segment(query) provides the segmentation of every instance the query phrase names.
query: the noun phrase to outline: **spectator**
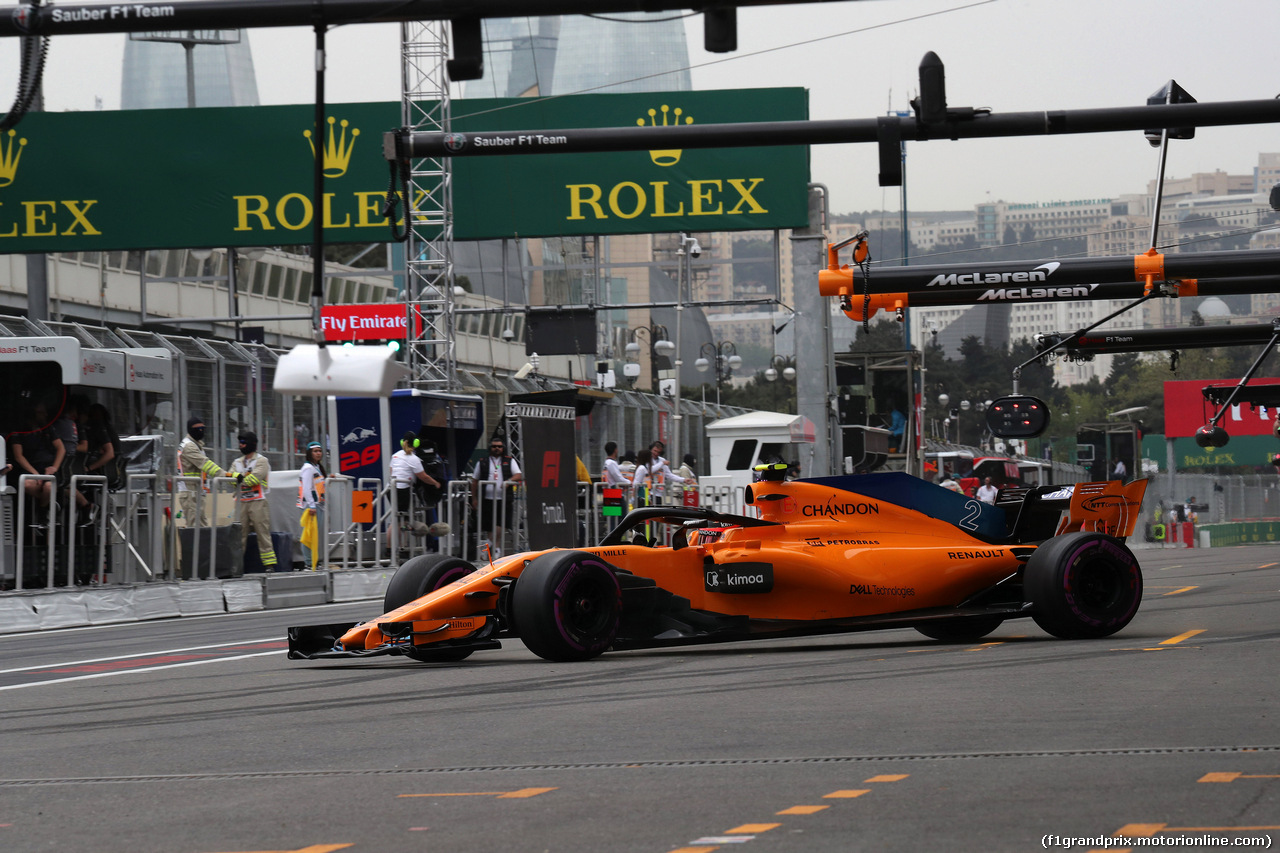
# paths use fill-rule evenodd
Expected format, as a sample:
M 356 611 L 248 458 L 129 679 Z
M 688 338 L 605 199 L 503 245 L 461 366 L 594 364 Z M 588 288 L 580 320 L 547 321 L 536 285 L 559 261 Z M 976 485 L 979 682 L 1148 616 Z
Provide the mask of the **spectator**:
M 251 527 L 256 535 L 260 559 L 264 572 L 273 571 L 277 563 L 277 558 L 272 545 L 270 508 L 267 500 L 270 466 L 265 456 L 257 453 L 258 441 L 256 434 L 251 431 L 241 431 L 239 435 L 239 444 L 242 455 L 232 463 L 231 472 L 235 475 L 239 491 L 239 497 L 242 550 L 247 544 L 247 538 Z
M 1127 478 L 1127 468 L 1122 458 L 1115 458 L 1112 473 L 1112 477 L 1121 480 L 1123 483 Z
M 510 527 L 513 501 L 508 485 L 521 481 L 523 477 L 520 467 L 515 459 L 505 454 L 505 441 L 499 436 L 490 441 L 488 458 L 477 463 L 471 485 L 471 506 L 480 510 L 481 528 L 491 541 L 491 559 L 501 556 L 501 546 L 504 527 Z M 479 491 L 482 480 L 485 484 L 482 500 Z
M 427 473 L 423 461 L 417 454 L 420 442 L 416 433 L 408 430 L 401 438 L 401 450 L 393 454 L 390 462 L 391 476 L 396 489 L 396 505 L 401 531 L 411 523 L 412 498 L 416 485 L 433 489 L 434 498 L 437 502 L 445 484 L 442 480 Z M 400 557 L 408 556 L 407 543 L 403 541 L 400 544 Z
M 979 500 L 985 503 L 994 505 L 998 494 L 998 488 L 993 485 L 990 476 L 983 479 L 983 483 L 977 490 L 976 495 Z
M 418 455 L 423 464 L 424 473 L 439 483 L 439 488 L 420 481 L 415 484 L 415 495 L 426 509 L 426 522 L 428 526 L 428 532 L 432 538 L 428 540 L 428 551 L 439 551 L 438 537 L 447 535 L 449 528 L 446 523 L 440 522 L 437 507 L 440 501 L 445 495 L 450 478 L 446 460 L 439 455 L 434 445 L 428 441 L 419 451 Z
M 945 473 L 943 480 L 938 484 L 944 488 L 958 493 L 962 493 L 962 487 L 949 473 Z
M 661 457 L 662 442 L 655 441 L 650 444 L 646 457 L 637 464 L 632 481 L 633 486 L 647 488 L 649 497 L 648 502 L 639 497 L 636 502 L 638 506 L 643 504 L 658 505 L 662 502 L 666 482 L 684 483 L 686 479 L 671 471 L 665 459 Z
M 696 476 L 695 472 L 696 466 L 696 459 L 693 454 L 684 454 L 681 467 L 675 472 L 680 476 L 691 482 L 696 481 Z
M 200 475 L 200 488 L 206 495 L 209 490 L 206 482 L 211 478 L 221 476 L 225 473 L 223 469 L 207 457 L 204 450 L 205 424 L 199 416 L 193 416 L 187 423 L 187 434 L 178 447 L 178 470 L 180 475 Z M 180 512 L 188 527 L 206 527 L 209 509 L 205 501 L 200 511 L 197 515 L 198 498 L 195 486 L 179 478 L 178 489 Z
M 87 411 L 89 401 L 83 395 L 73 394 L 67 397 L 62 410 L 54 421 L 53 428 L 55 435 L 61 440 L 66 452 L 58 473 L 60 493 L 64 499 L 70 494 L 70 477 L 85 472 L 85 457 L 79 421 Z M 96 514 L 96 508 L 82 491 L 77 489 L 74 496 L 80 524 L 93 524 Z
M 427 441 L 418 448 L 417 455 L 423 466 L 423 470 L 430 480 L 434 480 L 437 485 L 420 480 L 415 485 L 415 496 L 428 508 L 429 522 L 435 522 L 435 507 L 443 496 L 449 479 L 444 462 L 431 442 Z
M 633 477 L 637 462 L 640 456 L 640 452 L 635 450 L 631 450 L 622 455 L 619 461 L 619 468 L 629 485 Z
M 627 485 L 631 481 L 624 473 L 617 457 L 618 451 L 618 446 L 616 442 L 610 441 L 605 444 L 604 449 L 606 456 L 602 478 L 602 482 L 607 486 Z
M 122 466 L 121 446 L 118 434 L 111 420 L 109 412 L 102 404 L 94 403 L 88 407 L 82 422 L 80 433 L 80 449 L 85 455 L 85 472 L 89 474 L 102 475 L 108 477 L 108 487 L 113 490 L 123 488 L 124 484 L 121 476 Z
M 40 475 L 57 475 L 67 452 L 62 442 L 53 431 L 43 404 L 38 403 L 27 418 L 27 430 L 12 434 L 9 439 L 13 460 L 11 476 L 15 479 L 23 474 Z M 25 487 L 26 494 L 35 500 L 40 507 L 48 507 L 53 493 L 53 482 L 28 480 Z
M 82 461 L 84 474 L 106 476 L 108 490 L 115 491 L 124 488 L 122 460 L 120 453 L 120 440 L 105 406 L 95 403 L 81 410 L 82 418 L 80 427 L 78 453 Z M 89 504 L 89 511 L 84 522 L 88 526 L 95 523 L 100 504 L 95 501 Z M 96 497 L 99 491 L 95 485 L 85 490 Z
M 310 552 L 311 569 L 316 571 L 320 550 L 319 543 L 324 536 L 321 513 L 324 505 L 325 482 L 327 475 L 323 462 L 323 448 L 319 442 L 313 441 L 307 445 L 305 460 L 300 472 L 300 480 L 298 506 L 303 509 L 302 518 L 303 537 L 300 541 Z
M 906 416 L 900 409 L 896 401 L 894 401 L 890 415 L 889 440 L 889 452 L 898 452 L 902 451 L 906 422 Z

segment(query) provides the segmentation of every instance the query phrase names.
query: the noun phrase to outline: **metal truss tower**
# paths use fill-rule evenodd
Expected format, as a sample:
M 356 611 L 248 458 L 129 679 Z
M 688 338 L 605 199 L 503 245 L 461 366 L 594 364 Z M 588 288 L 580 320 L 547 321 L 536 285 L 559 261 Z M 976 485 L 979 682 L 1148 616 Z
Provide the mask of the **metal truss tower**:
M 452 174 L 450 157 L 424 157 L 411 160 L 407 197 L 403 205 L 407 221 L 405 300 L 408 316 L 407 363 L 411 371 L 410 384 L 416 389 L 452 391 L 459 387 L 454 339 L 454 302 Z M 450 53 L 448 21 L 409 21 L 401 24 L 402 80 L 402 125 L 412 130 L 448 132 L 450 127 L 450 98 L 446 64 Z

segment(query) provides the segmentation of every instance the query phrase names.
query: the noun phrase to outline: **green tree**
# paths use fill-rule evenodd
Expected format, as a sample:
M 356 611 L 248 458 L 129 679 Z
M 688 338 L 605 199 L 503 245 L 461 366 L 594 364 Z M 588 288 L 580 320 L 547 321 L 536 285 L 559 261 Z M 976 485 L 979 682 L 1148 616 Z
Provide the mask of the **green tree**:
M 850 344 L 848 351 L 861 353 L 870 352 L 902 352 L 908 349 L 904 342 L 902 325 L 891 320 L 878 320 L 873 320 L 865 331 L 862 325 L 858 324 L 854 340 Z

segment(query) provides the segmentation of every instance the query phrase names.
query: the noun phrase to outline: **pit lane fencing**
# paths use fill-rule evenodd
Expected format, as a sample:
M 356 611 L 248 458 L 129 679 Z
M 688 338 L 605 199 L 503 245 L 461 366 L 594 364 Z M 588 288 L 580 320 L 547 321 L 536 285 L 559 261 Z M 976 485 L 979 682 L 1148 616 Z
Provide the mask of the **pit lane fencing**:
M 237 518 L 236 481 L 231 477 L 170 476 L 129 473 L 122 489 L 112 492 L 101 475 L 76 475 L 60 490 L 55 475 L 21 475 L 14 486 L 0 485 L 0 590 L 18 591 L 71 586 L 100 586 L 237 577 L 247 572 Z M 528 549 L 527 493 L 521 484 L 466 479 L 449 481 L 438 504 L 427 505 L 414 493 L 407 512 L 397 512 L 394 487 L 378 479 L 329 478 L 317 525 L 318 569 L 330 571 L 396 567 L 407 558 L 438 552 L 477 562 Z M 731 514 L 745 511 L 742 487 L 669 485 L 659 493 L 640 487 L 608 487 L 601 483 L 578 483 L 573 542 L 560 543 L 566 548 L 595 544 L 611 531 L 629 509 L 646 505 L 698 506 Z M 279 495 L 273 513 L 273 528 L 290 543 L 289 559 L 274 570 L 310 569 L 311 560 L 299 543 L 301 509 L 292 508 L 293 496 Z M 482 528 L 478 502 L 472 502 L 489 484 L 498 488 L 493 518 L 512 520 L 500 531 Z M 30 483 L 52 482 L 49 505 L 21 498 Z M 78 490 L 91 500 L 80 508 L 72 496 Z

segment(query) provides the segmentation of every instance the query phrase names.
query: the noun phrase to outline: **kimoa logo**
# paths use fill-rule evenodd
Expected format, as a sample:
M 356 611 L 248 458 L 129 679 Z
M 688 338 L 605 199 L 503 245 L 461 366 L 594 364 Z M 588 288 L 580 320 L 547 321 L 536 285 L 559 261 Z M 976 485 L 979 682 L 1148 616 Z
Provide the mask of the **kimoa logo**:
M 693 123 L 694 119 L 690 116 L 684 115 L 681 107 L 675 107 L 673 111 L 669 106 L 664 104 L 660 107 L 661 113 L 661 125 L 658 121 L 658 110 L 651 108 L 647 111 L 648 123 L 644 117 L 636 119 L 636 124 L 641 127 L 651 126 L 656 127 L 678 126 L 682 123 L 687 125 Z M 664 167 L 674 166 L 678 163 L 682 155 L 682 149 L 660 149 L 648 151 L 654 164 Z
M 1001 273 L 993 272 L 953 273 L 949 275 L 940 274 L 934 277 L 927 285 L 928 287 L 939 286 L 998 284 L 1019 283 L 1019 284 L 1043 282 L 1061 266 L 1060 262 L 1055 261 L 1042 264 L 1028 271 L 1005 272 Z
M 349 166 L 356 139 L 360 134 L 359 128 L 351 128 L 350 140 L 347 133 L 350 121 L 343 119 L 339 122 L 331 115 L 327 120 L 329 125 L 327 138 L 323 151 L 323 175 L 328 178 L 340 177 L 345 174 Z M 308 140 L 313 156 L 316 156 L 316 147 L 311 128 L 302 132 Z M 341 128 L 340 133 L 335 127 L 335 123 Z
M 8 139 L 0 139 L 0 187 L 8 186 L 14 182 L 20 159 L 23 150 L 27 144 L 27 138 L 16 139 L 16 130 L 10 129 L 7 134 Z

